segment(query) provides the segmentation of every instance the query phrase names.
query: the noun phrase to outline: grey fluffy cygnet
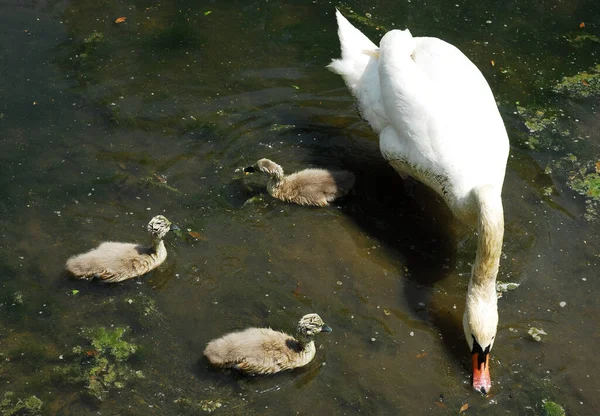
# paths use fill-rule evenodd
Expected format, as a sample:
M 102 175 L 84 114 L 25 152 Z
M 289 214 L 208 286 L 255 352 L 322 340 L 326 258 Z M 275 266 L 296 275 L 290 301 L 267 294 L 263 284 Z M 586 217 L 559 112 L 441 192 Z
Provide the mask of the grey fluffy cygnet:
M 354 184 L 355 178 L 353 173 L 346 171 L 331 171 L 324 169 L 306 169 L 286 176 L 281 166 L 268 159 L 260 159 L 252 166 L 245 168 L 244 172 L 249 173 L 257 171 L 267 173 L 270 177 L 267 188 L 270 195 L 285 202 L 290 202 L 302 205 L 325 206 L 336 199 L 347 194 Z
M 158 267 L 167 258 L 167 253 L 163 239 L 169 231 L 178 228 L 162 215 L 158 215 L 151 219 L 147 227 L 152 239 L 152 246 L 146 247 L 138 244 L 115 242 L 104 242 L 96 248 L 84 253 L 69 258 L 66 263 L 66 269 L 77 278 L 84 279 L 96 278 L 104 282 L 111 283 L 119 282 L 142 275 Z
M 210 341 L 205 349 L 204 354 L 212 365 L 219 367 L 232 368 L 248 374 L 271 374 L 307 365 L 315 357 L 316 349 L 313 338 L 317 334 L 323 332 L 331 332 L 331 328 L 325 324 L 319 315 L 312 313 L 302 317 L 298 324 L 297 333 L 297 339 L 285 333 L 266 328 L 249 328 L 245 330 L 230 333 L 220 338 Z

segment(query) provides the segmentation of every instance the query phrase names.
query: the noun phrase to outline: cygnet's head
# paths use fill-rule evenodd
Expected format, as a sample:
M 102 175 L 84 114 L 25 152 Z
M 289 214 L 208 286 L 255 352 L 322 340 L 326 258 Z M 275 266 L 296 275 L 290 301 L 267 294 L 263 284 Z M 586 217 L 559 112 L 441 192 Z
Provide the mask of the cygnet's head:
M 298 324 L 298 333 L 308 337 L 311 337 L 321 332 L 330 332 L 333 330 L 324 323 L 322 319 L 319 315 L 315 313 L 311 313 L 306 315 L 302 317 Z
M 269 174 L 271 176 L 283 176 L 283 170 L 281 166 L 272 161 L 264 158 L 259 160 L 252 166 L 246 167 L 244 170 L 245 173 L 252 173 L 257 171 Z
M 158 216 L 153 217 L 148 224 L 147 229 L 150 234 L 154 237 L 162 239 L 170 230 L 175 230 L 179 228 L 170 222 L 167 218 L 161 215 L 156 215 Z

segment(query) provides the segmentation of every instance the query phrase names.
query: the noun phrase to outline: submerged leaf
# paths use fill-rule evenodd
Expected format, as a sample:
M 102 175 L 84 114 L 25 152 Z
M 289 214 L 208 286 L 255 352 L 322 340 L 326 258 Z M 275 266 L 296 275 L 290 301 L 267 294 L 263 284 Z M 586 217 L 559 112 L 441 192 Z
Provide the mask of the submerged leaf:
M 188 234 L 192 237 L 199 240 L 206 240 L 206 236 L 205 238 L 201 233 L 193 231 L 188 232 Z
M 459 411 L 459 414 L 464 412 L 465 411 L 469 408 L 469 404 L 467 403 L 466 403 L 462 405 Z

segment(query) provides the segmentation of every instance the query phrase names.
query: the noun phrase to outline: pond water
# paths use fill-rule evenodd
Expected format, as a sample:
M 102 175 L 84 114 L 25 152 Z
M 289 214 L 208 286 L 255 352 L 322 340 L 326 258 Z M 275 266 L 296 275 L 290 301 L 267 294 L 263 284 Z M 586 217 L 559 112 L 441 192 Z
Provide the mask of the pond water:
M 217 414 L 456 414 L 468 404 L 468 414 L 541 414 L 544 399 L 561 404 L 569 414 L 597 414 L 600 404 L 599 357 L 593 346 L 600 340 L 597 266 L 600 254 L 598 214 L 600 155 L 599 81 L 592 70 L 600 61 L 600 4 L 595 0 L 569 2 L 417 1 L 329 2 L 199 1 L 1 1 L 0 6 L 0 213 L 0 408 L 4 414 L 200 414 L 213 410 Z M 342 80 L 324 67 L 339 54 L 334 6 L 376 42 L 388 29 L 409 27 L 414 35 L 438 36 L 456 45 L 479 66 L 493 88 L 512 142 L 504 189 L 506 231 L 499 280 L 521 284 L 499 300 L 500 322 L 492 359 L 493 391 L 486 397 L 471 390 L 468 353 L 461 322 L 465 294 L 476 243 L 473 232 L 458 225 L 440 200 L 422 185 L 407 193 L 401 179 L 380 156 L 377 138 L 360 116 Z M 318 312 L 334 332 L 317 338 L 317 356 L 307 368 L 270 377 L 247 378 L 209 369 L 201 355 L 207 341 L 226 332 L 250 326 L 268 326 L 292 332 L 299 318 L 308 312 Z M 183 230 L 167 236 L 168 261 L 150 275 L 114 286 L 68 280 L 63 269 L 66 258 L 107 240 L 145 242 L 147 220 L 161 212 Z M 274 159 L 289 172 L 310 166 L 352 170 L 358 178 L 353 194 L 327 209 L 314 209 L 285 204 L 267 196 L 264 177 L 246 177 L 238 170 L 262 157 Z M 126 329 L 118 343 L 130 352 L 119 358 L 99 340 L 98 330 Z M 575 90 L 589 94 L 566 93 L 556 86 L 563 78 L 579 75 Z M 538 343 L 527 333 L 532 326 L 547 332 Z

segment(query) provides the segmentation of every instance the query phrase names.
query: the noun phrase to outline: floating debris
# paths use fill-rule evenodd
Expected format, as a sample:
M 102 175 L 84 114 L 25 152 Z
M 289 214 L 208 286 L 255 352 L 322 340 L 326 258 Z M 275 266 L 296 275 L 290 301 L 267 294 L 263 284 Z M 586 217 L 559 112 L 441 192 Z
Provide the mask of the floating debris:
M 498 281 L 496 283 L 496 291 L 501 293 L 514 290 L 518 288 L 521 285 L 518 283 Z
M 541 335 L 547 335 L 547 334 L 544 330 L 539 328 L 532 327 L 528 330 L 528 334 L 536 341 L 540 342 L 541 340 Z
M 292 124 L 275 124 L 269 127 L 269 131 L 274 132 L 290 130 L 295 128 L 296 126 Z M 236 172 L 238 171 L 236 168 Z
M 24 301 L 24 296 L 22 292 L 20 291 L 15 291 L 13 295 L 13 305 L 23 305 Z
M 167 182 L 167 176 L 166 176 L 162 174 L 156 174 L 155 172 L 154 177 L 161 183 L 166 184 Z

